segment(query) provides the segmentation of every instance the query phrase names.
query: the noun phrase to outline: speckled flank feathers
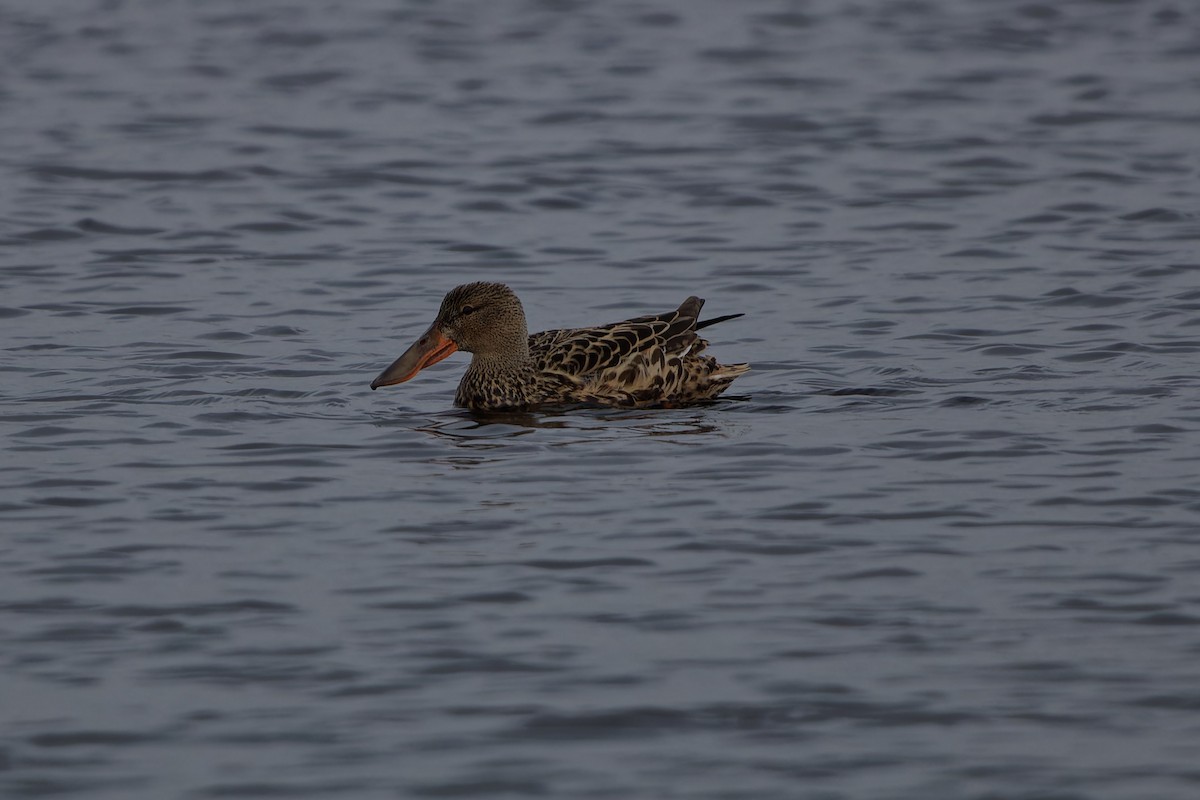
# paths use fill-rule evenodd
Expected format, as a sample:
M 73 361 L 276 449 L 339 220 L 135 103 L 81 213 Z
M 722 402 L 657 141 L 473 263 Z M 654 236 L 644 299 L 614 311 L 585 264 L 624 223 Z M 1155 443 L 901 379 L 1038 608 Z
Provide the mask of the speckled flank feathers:
M 456 287 L 445 297 L 437 318 L 426 334 L 372 383 L 372 388 L 408 380 L 420 370 L 457 349 L 475 354 L 457 390 L 455 404 L 477 410 L 527 409 L 545 405 L 581 403 L 620 407 L 675 407 L 710 401 L 727 389 L 734 379 L 749 370 L 748 364 L 719 364 L 714 357 L 702 355 L 708 343 L 697 334 L 698 329 L 742 315 L 736 314 L 699 323 L 698 316 L 704 300 L 690 296 L 674 311 L 591 328 L 552 330 L 528 335 L 521 302 L 507 286 L 495 283 L 474 283 Z

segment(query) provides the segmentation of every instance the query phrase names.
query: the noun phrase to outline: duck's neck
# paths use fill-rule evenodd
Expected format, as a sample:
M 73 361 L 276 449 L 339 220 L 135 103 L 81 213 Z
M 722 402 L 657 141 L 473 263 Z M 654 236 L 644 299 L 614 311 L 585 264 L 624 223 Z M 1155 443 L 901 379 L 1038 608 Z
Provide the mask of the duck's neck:
M 536 401 L 534 395 L 537 382 L 536 368 L 526 343 L 521 354 L 508 353 L 501 355 L 475 353 L 469 366 L 460 382 L 456 396 L 456 404 L 480 410 L 524 407 Z
M 532 368 L 533 362 L 527 342 L 523 342 L 521 348 L 516 348 L 512 351 L 481 353 L 474 353 L 468 371 L 481 375 L 496 376 L 505 376 L 524 373 Z
M 507 332 L 496 340 L 487 342 L 485 346 L 474 348 L 471 368 L 491 372 L 507 372 L 527 366 L 532 362 L 529 345 L 529 338 L 522 320 L 518 330 Z

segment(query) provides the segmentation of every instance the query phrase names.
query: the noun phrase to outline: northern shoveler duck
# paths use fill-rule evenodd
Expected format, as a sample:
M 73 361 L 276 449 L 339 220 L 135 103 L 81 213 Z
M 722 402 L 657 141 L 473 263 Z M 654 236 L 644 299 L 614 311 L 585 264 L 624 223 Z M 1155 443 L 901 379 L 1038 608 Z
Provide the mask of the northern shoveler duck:
M 733 314 L 701 322 L 697 318 L 704 301 L 692 295 L 673 311 L 591 328 L 551 330 L 529 335 L 521 302 L 509 287 L 498 283 L 477 282 L 458 286 L 446 295 L 435 320 L 426 332 L 370 384 L 372 389 L 408 381 L 424 368 L 460 349 L 474 356 L 458 387 L 454 404 L 476 410 L 521 410 L 546 405 L 580 403 L 621 407 L 676 407 L 713 400 L 750 368 L 748 364 L 718 364 L 714 357 L 701 355 L 707 344 L 696 330 L 743 315 Z

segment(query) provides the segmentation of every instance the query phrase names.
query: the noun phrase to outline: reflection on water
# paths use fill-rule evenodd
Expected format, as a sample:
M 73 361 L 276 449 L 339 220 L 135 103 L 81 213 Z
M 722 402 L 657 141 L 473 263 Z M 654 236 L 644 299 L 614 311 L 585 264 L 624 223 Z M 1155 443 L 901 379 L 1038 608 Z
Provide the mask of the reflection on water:
M 562 446 L 572 441 L 593 442 L 605 439 L 634 437 L 709 434 L 721 432 L 723 426 L 713 423 L 712 415 L 696 410 L 667 411 L 661 410 L 602 410 L 582 407 L 560 408 L 543 412 L 491 412 L 463 411 L 412 429 L 460 444 L 476 444 L 487 440 L 512 438 L 528 434 L 536 430 L 583 434 L 569 440 L 559 437 L 551 437 L 551 446 Z

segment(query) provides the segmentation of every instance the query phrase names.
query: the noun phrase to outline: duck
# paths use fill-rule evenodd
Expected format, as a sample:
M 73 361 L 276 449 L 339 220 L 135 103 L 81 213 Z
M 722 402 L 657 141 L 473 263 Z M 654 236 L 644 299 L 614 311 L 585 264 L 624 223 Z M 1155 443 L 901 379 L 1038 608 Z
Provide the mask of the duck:
M 698 316 L 705 301 L 690 295 L 676 310 L 594 327 L 548 330 L 529 335 L 523 306 L 514 291 L 503 283 L 477 282 L 457 286 L 446 294 L 434 321 L 414 343 L 370 383 L 372 390 L 409 381 L 424 369 L 461 350 L 473 356 L 457 388 L 454 404 L 472 411 L 527 411 L 543 407 L 579 404 L 620 408 L 681 407 L 711 402 L 751 367 L 747 363 L 721 364 L 712 356 L 702 355 L 708 343 L 696 333 L 705 327 L 743 316 L 736 313 L 699 322 Z

